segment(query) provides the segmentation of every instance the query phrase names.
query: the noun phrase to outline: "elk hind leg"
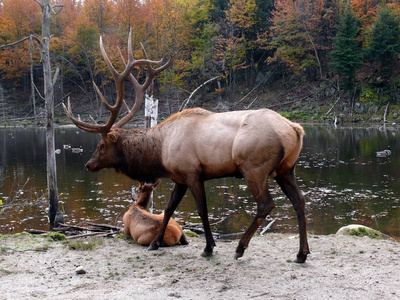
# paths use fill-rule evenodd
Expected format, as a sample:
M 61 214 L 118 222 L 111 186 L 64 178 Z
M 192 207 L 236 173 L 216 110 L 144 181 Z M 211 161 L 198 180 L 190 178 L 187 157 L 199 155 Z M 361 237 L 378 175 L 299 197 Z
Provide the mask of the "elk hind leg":
M 305 198 L 301 192 L 296 182 L 294 174 L 294 166 L 291 168 L 286 168 L 282 167 L 277 169 L 277 175 L 275 178 L 276 182 L 278 183 L 282 190 L 287 196 L 291 202 L 295 210 L 297 216 L 299 229 L 300 241 L 300 248 L 295 261 L 297 263 L 303 263 L 307 260 L 307 255 L 310 253 L 307 238 L 306 226 L 305 207 Z
M 251 193 L 257 204 L 257 211 L 256 215 L 251 224 L 242 237 L 237 247 L 235 255 L 235 259 L 242 257 L 252 237 L 256 231 L 265 219 L 275 206 L 274 202 L 268 190 L 267 183 L 268 176 L 253 176 L 248 175 L 244 177 Z

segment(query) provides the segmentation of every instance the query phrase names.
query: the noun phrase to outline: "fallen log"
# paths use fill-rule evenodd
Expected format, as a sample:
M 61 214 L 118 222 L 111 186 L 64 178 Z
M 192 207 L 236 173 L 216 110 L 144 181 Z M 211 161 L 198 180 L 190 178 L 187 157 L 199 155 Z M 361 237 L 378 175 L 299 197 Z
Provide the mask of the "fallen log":
M 106 236 L 119 234 L 123 232 L 123 228 L 117 226 L 106 224 L 98 224 L 89 222 L 86 224 L 91 226 L 73 225 L 74 224 L 58 223 L 59 227 L 52 228 L 52 231 L 39 230 L 35 229 L 30 229 L 28 233 L 35 234 L 48 234 L 52 232 L 59 232 L 65 234 L 67 237 L 67 239 L 83 237 L 91 236 L 95 235 Z

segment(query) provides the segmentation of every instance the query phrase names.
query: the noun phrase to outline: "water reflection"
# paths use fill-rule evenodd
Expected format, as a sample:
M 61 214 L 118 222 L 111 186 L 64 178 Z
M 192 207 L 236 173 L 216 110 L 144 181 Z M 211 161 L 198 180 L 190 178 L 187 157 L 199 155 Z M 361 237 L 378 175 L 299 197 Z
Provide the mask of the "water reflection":
M 307 213 L 309 221 L 309 231 L 316 234 L 332 234 L 340 227 L 352 223 L 360 223 L 380 230 L 399 239 L 400 235 L 400 186 L 396 184 L 400 175 L 400 143 L 397 137 L 398 132 L 383 132 L 373 128 L 334 128 L 318 126 L 305 126 L 306 133 L 303 150 L 296 171 L 299 185 L 307 199 Z M 57 158 L 57 170 L 61 209 L 65 211 L 67 221 L 73 223 L 84 223 L 88 221 L 116 224 L 121 224 L 122 215 L 130 204 L 130 192 L 133 181 L 111 170 L 104 170 L 96 174 L 89 173 L 84 167 L 100 137 L 72 128 L 56 129 L 56 147 L 61 151 Z M 4 204 L 0 208 L 0 233 L 19 232 L 31 228 L 48 229 L 47 214 L 46 185 L 45 130 L 30 129 L 0 129 L 0 198 Z M 243 180 L 225 178 L 206 182 L 210 220 L 214 232 L 223 233 L 233 233 L 245 230 L 250 223 L 255 213 L 255 204 L 251 197 Z M 297 232 L 297 221 L 290 203 L 285 197 L 275 183 L 271 181 L 270 189 L 277 205 L 268 220 L 276 219 L 272 229 L 281 232 Z M 182 222 L 200 223 L 193 199 L 189 192 L 183 200 L 176 213 L 176 219 Z M 167 201 L 172 189 L 172 183 L 164 179 L 155 192 L 155 212 L 161 212 Z M 375 152 L 386 148 L 390 145 L 393 154 L 388 158 L 377 158 Z M 69 149 L 64 149 L 63 145 L 84 148 L 83 153 L 74 153 Z

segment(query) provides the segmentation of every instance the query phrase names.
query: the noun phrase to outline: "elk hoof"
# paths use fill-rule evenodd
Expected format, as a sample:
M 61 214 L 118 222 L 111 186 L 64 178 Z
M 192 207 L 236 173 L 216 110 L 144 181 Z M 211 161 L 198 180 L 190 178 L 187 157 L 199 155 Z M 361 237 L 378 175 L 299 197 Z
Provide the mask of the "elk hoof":
M 148 246 L 148 250 L 158 250 L 158 249 L 160 245 L 156 242 L 154 243 L 155 242 L 151 243 L 149 247 Z
M 305 262 L 307 258 L 307 253 L 303 253 L 302 252 L 298 253 L 296 260 L 293 262 L 298 263 L 305 263 Z
M 215 245 L 214 243 L 214 245 L 210 247 L 208 246 L 205 247 L 201 255 L 203 257 L 209 257 L 213 255 L 213 248 Z
M 234 257 L 236 260 L 240 258 L 244 255 L 244 250 L 245 252 L 246 247 L 239 245 L 238 246 L 236 250 L 235 256 Z
M 210 252 L 204 250 L 201 254 L 202 257 L 209 257 L 213 255 L 213 252 L 212 251 Z

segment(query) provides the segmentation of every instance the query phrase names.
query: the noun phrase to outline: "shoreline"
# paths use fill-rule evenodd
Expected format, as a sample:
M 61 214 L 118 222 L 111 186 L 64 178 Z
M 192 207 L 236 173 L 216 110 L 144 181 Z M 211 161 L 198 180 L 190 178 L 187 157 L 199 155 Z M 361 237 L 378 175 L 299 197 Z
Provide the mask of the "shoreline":
M 400 243 L 392 240 L 384 240 L 338 235 L 320 236 L 308 235 L 311 253 L 306 263 L 302 264 L 293 263 L 298 250 L 298 237 L 292 235 L 271 233 L 253 238 L 243 257 L 238 260 L 233 258 L 237 244 L 237 240 L 218 240 L 213 257 L 205 258 L 199 256 L 205 244 L 204 239 L 190 237 L 188 246 L 163 247 L 156 251 L 151 251 L 124 238 L 84 238 L 73 240 L 55 242 L 44 236 L 16 235 L 0 236 L 1 245 L 0 258 L 0 299 L 173 299 L 202 299 L 211 298 L 230 299 L 399 299 L 398 279 L 400 275 Z M 78 245 L 93 245 L 85 250 L 78 250 Z M 78 274 L 78 267 L 84 270 L 85 274 Z

